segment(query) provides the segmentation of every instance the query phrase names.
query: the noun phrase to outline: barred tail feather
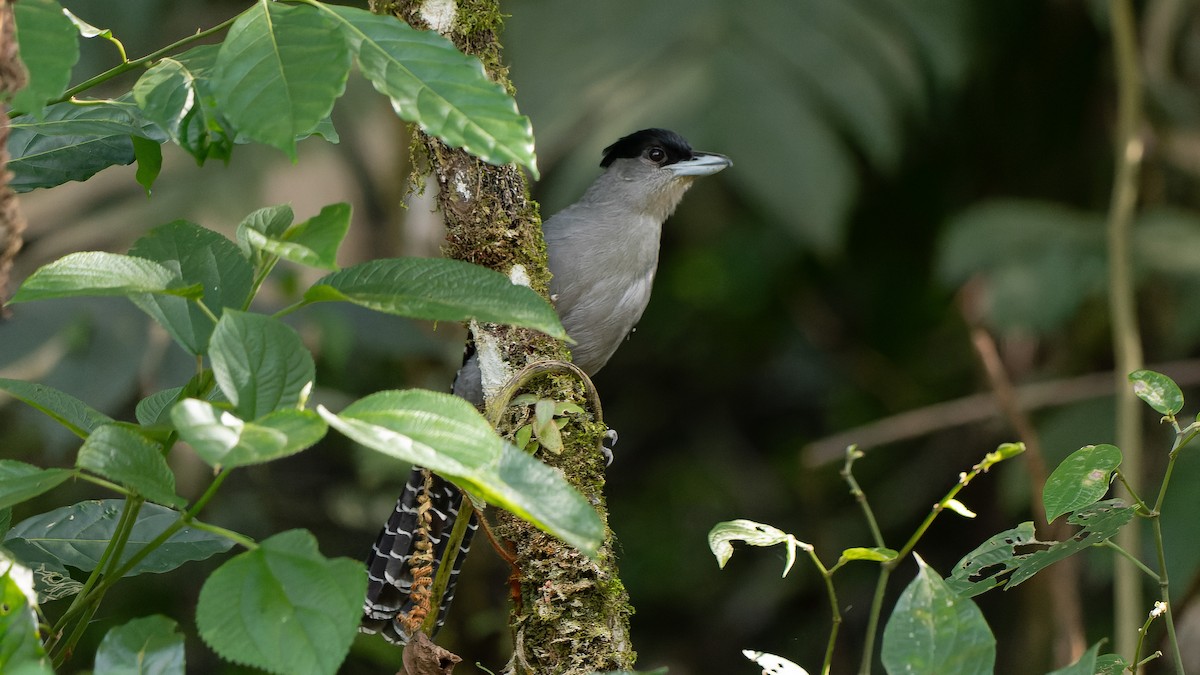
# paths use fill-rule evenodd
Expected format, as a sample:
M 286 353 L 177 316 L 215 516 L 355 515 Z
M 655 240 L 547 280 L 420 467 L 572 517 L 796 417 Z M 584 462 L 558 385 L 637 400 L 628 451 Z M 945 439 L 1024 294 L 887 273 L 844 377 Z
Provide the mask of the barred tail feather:
M 462 493 L 452 484 L 422 468 L 414 467 L 393 511 L 366 559 L 369 580 L 360 631 L 367 633 L 381 633 L 389 642 L 406 645 L 413 630 L 413 610 L 418 608 L 420 589 L 414 590 L 414 580 L 419 576 L 436 577 L 462 498 Z M 437 611 L 437 628 L 441 627 L 453 598 L 458 575 L 478 525 L 477 516 L 472 512 L 470 522 L 460 547 L 455 555 L 447 587 Z M 431 561 L 413 561 L 417 552 L 420 497 L 429 488 L 429 540 L 432 545 Z M 414 573 L 414 562 L 424 568 Z

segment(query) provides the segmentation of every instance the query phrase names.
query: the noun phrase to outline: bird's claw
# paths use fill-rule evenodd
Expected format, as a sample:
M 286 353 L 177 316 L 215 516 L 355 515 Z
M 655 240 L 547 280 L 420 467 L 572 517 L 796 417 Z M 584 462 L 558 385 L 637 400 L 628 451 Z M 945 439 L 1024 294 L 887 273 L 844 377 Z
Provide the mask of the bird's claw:
M 611 466 L 614 459 L 613 449 L 618 441 L 618 435 L 615 429 L 607 429 L 603 436 L 601 443 L 601 451 L 606 461 L 606 466 Z

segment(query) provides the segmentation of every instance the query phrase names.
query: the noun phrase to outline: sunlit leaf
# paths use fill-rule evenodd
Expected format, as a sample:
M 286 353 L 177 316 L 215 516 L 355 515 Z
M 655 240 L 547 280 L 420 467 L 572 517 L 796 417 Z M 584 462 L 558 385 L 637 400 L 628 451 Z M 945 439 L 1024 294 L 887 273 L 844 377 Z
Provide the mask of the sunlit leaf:
M 315 444 L 325 435 L 328 426 L 315 412 L 289 409 L 275 411 L 251 422 L 243 421 L 231 413 L 220 410 L 205 401 L 185 399 L 171 410 L 171 418 L 182 439 L 189 444 L 204 461 L 214 467 L 227 468 L 264 462 L 297 453 Z
M 199 298 L 201 291 L 199 284 L 187 284 L 168 268 L 156 262 L 138 257 L 97 251 L 73 253 L 39 268 L 22 283 L 10 302 L 14 303 L 56 298 L 98 296 L 132 296 L 140 294 L 160 294 Z
M 1128 379 L 1132 384 L 1134 393 L 1156 411 L 1163 415 L 1174 416 L 1182 410 L 1184 403 L 1183 395 L 1177 384 L 1167 376 L 1150 370 L 1139 370 L 1129 374 Z
M 314 381 L 315 367 L 312 355 L 303 344 L 295 330 L 275 318 L 264 315 L 228 310 L 218 323 L 209 345 L 209 353 L 216 382 L 229 401 L 234 404 L 237 415 L 245 420 L 254 420 L 273 411 L 301 406 Z
M 336 415 L 319 405 L 318 412 L 335 429 L 359 443 L 383 453 L 430 469 L 484 500 L 507 510 L 576 547 L 589 556 L 596 554 L 603 536 L 603 526 L 594 508 L 555 470 L 501 439 L 483 417 L 465 400 L 451 395 L 419 390 L 379 392 L 359 400 Z

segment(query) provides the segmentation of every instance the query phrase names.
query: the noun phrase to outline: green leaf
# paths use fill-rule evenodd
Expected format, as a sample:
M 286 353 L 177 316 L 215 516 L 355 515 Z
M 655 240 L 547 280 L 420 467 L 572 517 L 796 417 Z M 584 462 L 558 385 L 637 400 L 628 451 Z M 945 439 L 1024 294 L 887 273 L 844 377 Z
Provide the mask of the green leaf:
M 587 500 L 567 482 L 560 473 L 501 439 L 482 416 L 465 400 L 451 395 L 420 390 L 379 392 L 359 400 L 336 415 L 318 405 L 318 411 L 329 424 L 348 437 L 379 452 L 428 468 L 488 502 L 504 508 L 593 557 L 597 552 L 603 536 L 603 524 Z
M 351 61 L 348 47 L 329 16 L 307 5 L 287 5 L 267 0 L 261 0 L 240 16 L 230 29 L 218 53 L 213 75 L 213 89 L 223 111 L 240 133 L 255 141 L 279 148 L 295 161 L 297 137 L 310 134 L 319 123 L 330 114 L 335 101 L 343 93 Z
M 124 500 L 100 500 L 83 502 L 28 518 L 14 526 L 5 537 L 4 545 L 29 566 L 45 561 L 76 568 L 86 572 L 93 570 L 114 533 L 124 506 Z M 127 576 L 166 572 L 190 561 L 202 560 L 232 547 L 231 541 L 205 531 L 185 527 L 174 534 L 134 566 Z M 151 503 L 144 503 L 140 509 L 122 559 L 127 560 L 178 520 L 181 514 L 168 508 Z
M 1096 663 L 1100 646 L 1103 642 L 1097 642 L 1090 647 L 1085 653 L 1081 655 L 1077 661 L 1070 665 L 1047 674 L 1049 675 L 1095 675 L 1096 671 Z
M 1167 376 L 1150 370 L 1138 370 L 1129 374 L 1128 379 L 1133 384 L 1134 393 L 1156 411 L 1165 416 L 1174 416 L 1182 410 L 1184 403 L 1183 395 L 1177 384 Z
M 135 175 L 135 179 L 145 190 L 148 198 L 150 196 L 152 186 L 161 171 L 162 163 L 162 155 L 160 143 L 138 136 L 131 136 L 135 157 L 138 165 Z
M 531 125 L 528 118 L 519 114 L 515 102 L 500 85 L 490 80 L 478 59 L 461 53 L 452 43 L 434 31 L 419 31 L 394 18 L 350 7 L 323 5 L 319 8 L 336 17 L 340 29 L 354 50 L 362 73 L 379 92 L 389 97 L 397 115 L 453 147 L 461 147 L 485 161 L 500 165 L 514 162 L 528 168 L 536 179 L 538 175 Z
M 33 592 L 32 574 L 30 570 L 8 558 L 0 552 L 0 638 L 0 673 L 27 673 L 50 672 L 38 632 L 37 618 L 34 608 L 36 597 Z
M 185 220 L 177 220 L 154 228 L 134 242 L 129 252 L 130 256 L 156 263 L 169 270 L 177 277 L 201 286 L 203 291 L 199 298 L 209 310 L 219 318 L 226 308 L 240 309 L 247 303 L 253 284 L 253 269 L 241 255 L 236 245 L 221 234 Z M 206 352 L 215 326 L 212 319 L 195 303 L 182 298 L 138 294 L 130 299 L 166 329 L 179 344 L 193 354 Z
M 113 628 L 106 633 L 97 650 L 93 675 L 184 675 L 184 636 L 177 631 L 176 621 L 161 615 L 154 615 L 135 619 Z
M 1029 551 L 1038 545 L 1048 546 L 1054 542 L 1042 542 L 1037 539 L 1032 522 L 1025 522 L 1016 527 L 996 534 L 961 559 L 956 565 L 947 581 L 957 594 L 967 597 L 972 597 L 1004 583 L 1006 574 L 1019 566 L 1021 559 L 1017 557 L 1016 551 Z
M 207 402 L 194 399 L 185 399 L 172 409 L 171 418 L 182 439 L 190 445 L 205 462 L 216 468 L 228 468 L 264 462 L 297 453 L 315 444 L 325 435 L 328 425 L 313 411 L 286 409 L 272 412 L 252 422 L 245 422 L 231 413 L 222 411 Z
M 227 311 L 214 330 L 209 347 L 209 353 L 216 382 L 242 419 L 253 420 L 276 410 L 302 408 L 315 377 L 315 366 L 311 355 L 294 329 L 272 317 L 235 311 Z
M 315 537 L 303 530 L 291 530 L 264 540 L 257 548 L 234 557 L 209 576 L 200 593 L 195 617 L 200 636 L 214 651 L 227 660 L 287 675 L 336 674 L 357 632 L 367 582 L 360 563 L 346 558 L 326 559 L 319 553 Z
M 169 421 L 169 408 L 179 399 L 179 395 L 183 390 L 182 386 L 155 392 L 138 402 L 135 409 L 135 416 L 139 423 L 145 426 L 150 426 Z
M 96 427 L 113 422 L 113 419 L 89 406 L 75 397 L 48 386 L 19 380 L 0 378 L 0 390 L 22 401 L 49 416 L 81 438 L 86 438 Z
M 1105 500 L 1074 511 L 1068 518 L 1068 523 L 1083 527 L 1073 537 L 1060 542 L 1043 542 L 1036 539 L 1032 524 L 1028 522 L 992 537 L 966 556 L 956 565 L 949 582 L 956 592 L 965 596 L 973 596 L 1000 585 L 1008 589 L 1017 586 L 1052 564 L 1116 536 L 1120 529 L 1134 517 L 1136 508 L 1126 506 L 1119 500 Z M 1002 578 L 1010 572 L 1008 579 Z
M 140 112 L 134 105 L 117 100 L 81 106 L 66 102 L 45 107 L 44 119 L 38 120 L 27 114 L 11 120 L 8 147 L 11 157 L 8 167 L 13 173 L 11 185 L 16 192 L 24 192 L 39 188 L 53 187 L 71 181 L 83 181 L 105 168 L 115 165 L 128 165 L 136 159 L 130 136 L 139 136 L 159 141 L 165 138 L 159 129 L 140 117 Z
M 125 255 L 94 251 L 73 253 L 41 267 L 25 280 L 10 302 L 15 303 L 54 298 L 89 296 L 132 296 L 144 293 L 194 297 L 200 297 L 201 287 L 197 284 L 187 285 L 167 267 L 152 261 Z
M 852 547 L 843 551 L 839 560 L 838 565 L 852 561 L 859 561 L 886 562 L 894 559 L 898 556 L 898 552 L 888 548 L 872 547 L 868 548 L 864 547 Z
M 79 47 L 76 29 L 56 0 L 24 0 L 12 6 L 16 25 L 16 37 L 20 51 L 20 58 L 29 75 L 27 86 L 14 94 L 11 101 L 13 109 L 40 115 L 46 103 L 61 96 L 69 83 L 72 68 L 79 59 Z
M 796 541 L 790 535 L 772 526 L 745 519 L 738 519 L 731 521 L 719 522 L 709 531 L 708 538 L 710 549 L 717 560 L 719 566 L 722 570 L 734 552 L 732 542 L 740 541 L 753 546 L 765 547 Z M 794 557 L 794 546 L 789 543 L 789 560 Z
M 312 302 L 342 300 L 385 313 L 437 321 L 464 321 L 472 319 L 532 328 L 561 339 L 567 337 L 553 308 L 530 288 L 513 283 L 503 274 L 458 260 L 413 258 L 375 259 L 323 277 L 305 293 L 305 301 Z
M 23 502 L 51 490 L 72 476 L 74 472 L 58 468 L 44 469 L 15 460 L 0 460 L 0 509 L 4 509 Z
M 135 84 L 132 91 L 135 100 L 146 118 L 156 123 L 177 143 L 180 139 L 180 131 L 186 117 L 197 104 L 197 93 L 195 89 L 195 75 L 180 61 L 170 58 L 163 58 L 145 72 Z
M 279 239 L 291 225 L 294 219 L 294 213 L 289 204 L 284 204 L 263 208 L 255 211 L 242 220 L 236 230 L 236 237 L 237 243 L 244 256 L 257 264 L 256 255 L 257 249 L 251 246 L 250 240 L 251 232 L 257 232 L 264 238 Z
M 1122 453 L 1117 447 L 1107 444 L 1085 446 L 1064 459 L 1048 478 L 1043 489 L 1043 502 L 1048 522 L 1052 522 L 1062 515 L 1097 502 L 1107 493 L 1114 472 L 1122 462 Z
M 246 243 L 254 248 L 293 262 L 322 269 L 337 270 L 336 253 L 349 228 L 351 211 L 350 204 L 339 203 L 323 207 L 317 216 L 289 228 L 279 237 L 271 237 L 252 227 L 238 228 L 239 240 L 244 236 Z
M 1099 656 L 1096 660 L 1094 675 L 1121 675 L 1132 670 L 1129 663 L 1123 658 L 1115 654 L 1105 654 Z
M 164 458 L 162 446 L 134 430 L 125 426 L 112 424 L 99 427 L 89 436 L 80 449 L 77 459 L 77 466 L 118 483 L 151 501 L 180 508 L 187 502 L 175 494 L 175 479 Z
M 937 673 L 941 675 L 992 675 L 995 664 L 995 640 L 979 608 L 969 598 L 958 595 L 916 555 L 919 566 L 918 574 L 902 593 L 884 630 L 881 658 L 887 673 Z

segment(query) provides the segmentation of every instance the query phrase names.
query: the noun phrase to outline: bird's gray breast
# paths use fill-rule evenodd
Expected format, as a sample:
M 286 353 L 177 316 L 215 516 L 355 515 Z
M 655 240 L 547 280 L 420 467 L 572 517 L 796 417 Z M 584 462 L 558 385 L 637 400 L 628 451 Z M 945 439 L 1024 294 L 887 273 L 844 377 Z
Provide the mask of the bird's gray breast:
M 640 319 L 649 301 L 657 264 L 661 225 L 652 219 L 627 219 L 622 222 L 589 222 L 568 211 L 548 220 L 544 228 L 552 277 L 550 289 L 566 332 L 577 343 L 571 347 L 573 361 L 587 373 L 593 374 L 602 368 Z

